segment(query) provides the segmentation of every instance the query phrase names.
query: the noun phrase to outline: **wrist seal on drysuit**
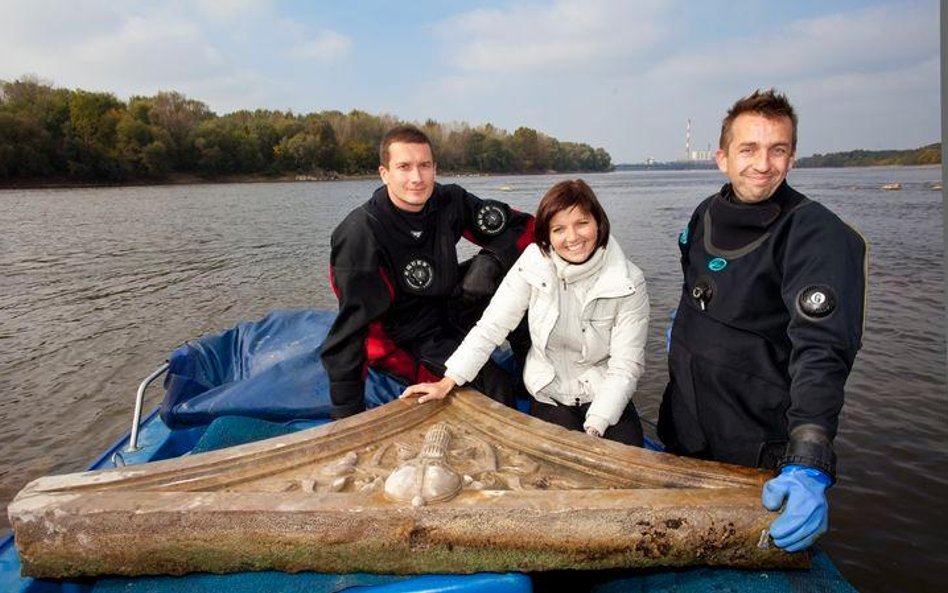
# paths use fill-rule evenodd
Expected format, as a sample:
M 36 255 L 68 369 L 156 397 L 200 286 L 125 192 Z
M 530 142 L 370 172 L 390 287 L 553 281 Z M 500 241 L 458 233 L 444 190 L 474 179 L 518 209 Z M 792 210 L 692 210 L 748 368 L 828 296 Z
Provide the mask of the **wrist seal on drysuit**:
M 364 381 L 339 381 L 331 383 L 330 390 L 332 402 L 332 406 L 330 412 L 330 416 L 333 420 L 337 420 L 357 414 L 365 410 L 364 385 Z
M 828 476 L 834 483 L 836 478 L 836 455 L 827 432 L 824 428 L 814 424 L 799 425 L 790 432 L 790 439 L 784 456 L 778 464 L 778 468 L 782 469 L 786 466 L 795 465 L 801 465 L 819 470 Z
M 505 275 L 504 265 L 492 252 L 484 249 L 472 258 L 467 266 L 467 270 L 460 284 L 461 298 L 466 302 L 475 302 L 492 296 L 499 286 Z

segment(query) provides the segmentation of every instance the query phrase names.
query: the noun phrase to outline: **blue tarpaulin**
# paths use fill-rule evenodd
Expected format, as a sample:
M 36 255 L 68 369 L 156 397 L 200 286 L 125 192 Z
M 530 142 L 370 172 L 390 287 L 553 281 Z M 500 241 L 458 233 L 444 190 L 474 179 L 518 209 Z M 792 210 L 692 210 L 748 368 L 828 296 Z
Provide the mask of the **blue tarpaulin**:
M 161 407 L 161 419 L 170 427 L 208 426 L 192 452 L 208 451 L 283 434 L 329 420 L 328 378 L 318 353 L 335 316 L 335 311 L 275 311 L 260 321 L 242 323 L 229 330 L 207 336 L 176 349 L 169 358 L 170 367 L 165 381 L 166 395 Z M 812 569 L 797 571 L 760 571 L 703 567 L 668 569 L 593 571 L 554 571 L 550 573 L 400 576 L 388 575 L 254 572 L 223 575 L 196 575 L 61 581 L 19 578 L 19 559 L 9 537 L 0 543 L 0 589 L 27 593 L 76 591 L 163 593 L 167 591 L 337 591 L 351 587 L 380 593 L 490 591 L 538 592 L 568 590 L 590 590 L 599 593 L 660 593 L 704 591 L 791 593 L 856 593 L 823 551 L 815 550 Z M 370 371 L 366 383 L 366 406 L 376 407 L 397 397 L 404 386 L 388 375 Z M 196 430 L 174 430 L 171 437 Z
M 220 416 L 248 416 L 273 422 L 329 418 L 330 406 L 328 377 L 320 359 L 321 346 L 335 317 L 335 312 L 324 310 L 300 310 L 296 311 L 274 311 L 261 320 L 241 323 L 233 328 L 189 342 L 174 351 L 169 358 L 170 366 L 164 382 L 165 397 L 161 405 L 161 418 L 171 428 L 205 425 Z M 366 405 L 370 408 L 394 400 L 404 386 L 387 375 L 370 371 L 366 386 Z

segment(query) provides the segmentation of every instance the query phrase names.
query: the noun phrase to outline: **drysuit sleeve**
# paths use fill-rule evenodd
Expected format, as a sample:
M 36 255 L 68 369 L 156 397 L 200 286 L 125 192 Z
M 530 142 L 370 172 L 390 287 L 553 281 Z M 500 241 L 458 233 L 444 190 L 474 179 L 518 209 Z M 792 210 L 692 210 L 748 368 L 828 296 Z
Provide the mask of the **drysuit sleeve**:
M 462 189 L 463 217 L 463 236 L 473 243 L 483 248 L 481 253 L 488 253 L 499 261 L 504 272 L 508 271 L 526 247 L 534 241 L 534 216 L 516 210 L 502 202 L 494 200 L 484 200 Z
M 865 310 L 867 245 L 861 235 L 820 205 L 810 206 L 795 222 L 782 255 L 784 272 L 781 294 L 790 316 L 787 333 L 791 343 L 789 373 L 791 378 L 790 407 L 787 412 L 788 430 L 792 438 L 787 454 L 814 458 L 795 458 L 792 462 L 818 468 L 833 476 L 835 472 L 835 454 L 818 450 L 830 446 L 838 428 L 838 417 L 844 401 L 844 386 L 861 343 Z M 819 438 L 794 439 L 796 434 L 814 436 Z M 802 448 L 795 445 L 795 439 L 807 443 Z
M 333 233 L 331 240 L 330 278 L 339 303 L 338 314 L 324 342 L 321 357 L 329 377 L 332 406 L 331 415 L 333 419 L 343 418 L 365 410 L 364 393 L 367 359 L 365 346 L 370 324 L 388 309 L 393 299 L 392 286 L 388 283 L 376 249 L 365 224 L 357 224 L 359 220 L 349 217 Z

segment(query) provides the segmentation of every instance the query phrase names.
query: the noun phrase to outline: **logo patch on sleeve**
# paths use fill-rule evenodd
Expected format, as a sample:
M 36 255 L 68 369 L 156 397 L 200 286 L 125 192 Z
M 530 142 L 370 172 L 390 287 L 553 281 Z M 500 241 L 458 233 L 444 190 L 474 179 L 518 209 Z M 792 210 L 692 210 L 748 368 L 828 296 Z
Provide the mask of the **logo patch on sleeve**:
M 505 209 L 496 202 L 486 201 L 477 212 L 476 217 L 476 224 L 479 231 L 488 236 L 493 236 L 498 234 L 503 231 L 507 224 L 507 213 Z
M 799 310 L 805 317 L 816 320 L 822 319 L 830 315 L 836 309 L 836 295 L 830 287 L 823 285 L 813 285 L 803 289 L 800 293 L 797 300 L 797 305 Z

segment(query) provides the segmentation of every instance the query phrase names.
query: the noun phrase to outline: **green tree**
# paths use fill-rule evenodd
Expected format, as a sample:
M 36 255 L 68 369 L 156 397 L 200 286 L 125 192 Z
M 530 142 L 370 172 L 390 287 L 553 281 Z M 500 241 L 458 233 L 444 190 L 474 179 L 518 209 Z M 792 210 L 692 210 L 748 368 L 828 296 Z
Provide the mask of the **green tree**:
M 69 91 L 53 88 L 35 78 L 26 77 L 14 82 L 0 82 L 0 170 L 0 174 L 10 178 L 28 178 L 47 177 L 62 174 L 66 168 L 65 148 L 63 141 L 64 128 L 69 120 Z
M 199 156 L 195 141 L 198 128 L 203 122 L 213 119 L 216 115 L 202 102 L 190 99 L 178 92 L 158 92 L 151 100 L 152 107 L 149 111 L 149 123 L 162 127 L 168 134 L 169 141 L 167 148 L 173 169 L 181 172 L 196 171 Z
M 205 119 L 198 125 L 193 134 L 195 150 L 197 154 L 197 172 L 206 177 L 216 177 L 222 175 L 232 175 L 240 171 L 237 155 L 240 151 L 241 135 L 233 122 L 225 118 Z
M 510 148 L 515 156 L 519 169 L 528 172 L 540 172 L 549 168 L 549 159 L 541 138 L 537 131 L 530 128 L 519 127 L 510 139 Z
M 356 174 L 370 172 L 376 170 L 379 164 L 378 147 L 378 143 L 371 143 L 364 140 L 352 139 L 341 147 L 342 157 L 342 171 L 348 174 Z
M 123 104 L 110 93 L 92 92 L 77 90 L 69 98 L 69 120 L 65 127 L 65 140 L 67 148 L 67 162 L 68 172 L 71 177 L 84 180 L 104 180 L 111 181 L 124 179 L 126 171 L 117 149 L 117 126 L 124 110 Z
M 273 148 L 276 156 L 276 163 L 279 170 L 284 171 L 293 171 L 299 173 L 315 173 L 319 168 L 319 158 L 320 150 L 318 138 L 306 132 L 300 132 L 289 138 L 284 138 Z
M 377 116 L 358 110 L 353 110 L 346 114 L 336 111 L 324 112 L 320 114 L 333 128 L 339 150 L 340 170 L 348 174 L 370 173 L 376 171 L 379 165 L 378 148 L 384 133 L 399 122 L 395 117 L 386 115 Z
M 206 176 L 279 174 L 288 172 L 365 174 L 375 172 L 378 166 L 377 146 L 385 132 L 402 121 L 390 114 L 375 115 L 360 111 L 329 111 L 300 115 L 289 112 L 261 110 L 242 110 L 219 117 L 203 103 L 173 91 L 131 98 L 126 105 L 110 93 L 57 89 L 32 77 L 12 82 L 0 82 L 0 180 L 60 178 L 82 181 L 115 181 L 133 179 L 156 179 L 175 173 L 199 173 Z M 421 127 L 431 139 L 441 171 L 538 172 L 549 170 L 609 170 L 612 161 L 604 149 L 559 141 L 530 128 L 519 127 L 513 135 L 488 123 L 475 129 L 463 122 L 442 123 L 428 118 Z M 916 160 L 940 158 L 930 151 L 915 156 Z M 900 159 L 895 153 L 885 158 Z
M 336 172 L 343 166 L 340 149 L 337 142 L 335 132 L 331 124 L 326 120 L 316 115 L 310 115 L 304 121 L 303 130 L 288 138 L 283 138 L 274 148 L 277 166 L 282 170 L 310 174 L 322 174 L 328 172 Z
M 491 137 L 486 140 L 482 172 L 505 173 L 510 173 L 518 171 L 518 157 L 503 139 L 495 137 Z
M 482 172 L 487 171 L 486 167 L 488 158 L 487 151 L 487 135 L 482 132 L 475 130 L 468 134 L 464 143 L 464 152 L 463 163 L 465 167 L 473 170 Z
M 137 177 L 162 177 L 171 172 L 172 162 L 168 149 L 171 139 L 167 131 L 157 126 L 146 123 L 148 121 L 147 114 L 142 118 L 142 100 L 135 100 L 130 106 L 130 110 L 122 115 L 116 127 L 118 153 L 128 169 Z M 131 115 L 138 112 L 138 117 Z
M 172 153 L 174 142 L 169 131 L 156 123 L 156 118 L 153 113 L 155 109 L 155 99 L 146 97 L 133 97 L 129 102 L 125 113 L 117 125 L 118 149 L 127 166 L 131 168 L 136 176 L 155 178 L 161 178 L 174 171 L 174 161 Z

